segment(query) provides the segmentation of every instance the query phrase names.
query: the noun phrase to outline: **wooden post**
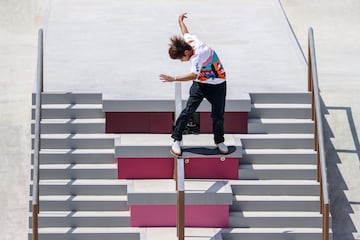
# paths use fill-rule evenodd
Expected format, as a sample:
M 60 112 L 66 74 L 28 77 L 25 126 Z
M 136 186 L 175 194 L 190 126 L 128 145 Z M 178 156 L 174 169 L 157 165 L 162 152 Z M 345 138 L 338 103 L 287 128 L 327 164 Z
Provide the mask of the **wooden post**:
M 38 211 L 39 213 L 38 205 L 32 205 L 32 240 L 38 240 Z
M 177 232 L 178 240 L 184 240 L 185 236 L 185 201 L 184 172 L 184 159 L 180 158 L 177 158 L 176 165 L 177 193 L 177 225 Z
M 323 214 L 324 212 L 324 199 L 323 190 L 322 181 L 320 181 L 320 213 Z M 321 172 L 320 175 L 319 177 L 321 177 Z
M 177 194 L 178 200 L 178 208 L 177 225 L 178 239 L 180 240 L 184 240 L 185 236 L 185 230 L 184 232 L 185 224 L 185 196 L 184 191 L 178 191 L 178 196 Z
M 329 240 L 329 204 L 324 204 L 323 215 L 323 240 Z

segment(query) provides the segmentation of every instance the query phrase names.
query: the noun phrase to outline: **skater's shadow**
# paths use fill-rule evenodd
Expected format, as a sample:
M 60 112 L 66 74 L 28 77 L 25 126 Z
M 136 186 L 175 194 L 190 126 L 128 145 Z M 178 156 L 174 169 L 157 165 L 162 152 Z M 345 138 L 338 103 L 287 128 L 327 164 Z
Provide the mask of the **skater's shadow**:
M 182 153 L 184 154 L 188 154 L 205 155 L 224 155 L 218 149 L 218 148 L 200 147 L 183 147 L 182 149 Z M 228 155 L 234 153 L 237 149 L 237 147 L 235 146 L 228 146 L 228 148 L 229 152 L 225 155 Z

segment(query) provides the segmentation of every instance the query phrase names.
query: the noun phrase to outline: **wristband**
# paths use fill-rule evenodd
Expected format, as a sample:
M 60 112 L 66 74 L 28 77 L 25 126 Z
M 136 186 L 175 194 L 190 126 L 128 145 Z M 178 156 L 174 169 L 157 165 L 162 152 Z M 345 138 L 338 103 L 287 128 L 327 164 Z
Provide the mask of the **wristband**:
M 174 80 L 175 82 L 177 79 L 175 75 Z

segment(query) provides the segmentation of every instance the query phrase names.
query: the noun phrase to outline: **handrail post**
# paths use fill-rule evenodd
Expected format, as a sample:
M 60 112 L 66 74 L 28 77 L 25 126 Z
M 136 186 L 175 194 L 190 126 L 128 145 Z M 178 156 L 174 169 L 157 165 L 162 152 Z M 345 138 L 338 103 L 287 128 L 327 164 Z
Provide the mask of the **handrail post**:
M 38 211 L 39 213 L 38 205 L 32 205 L 32 240 L 38 240 Z
M 177 172 L 176 177 L 177 181 L 177 232 L 178 240 L 184 240 L 185 238 L 185 199 L 184 172 L 184 159 L 182 158 L 177 158 L 176 166 Z
M 33 172 L 32 210 L 32 240 L 38 240 L 38 215 L 40 211 L 39 196 L 39 170 L 40 160 L 41 138 L 40 140 L 41 132 L 41 101 L 43 89 L 43 30 L 39 28 L 38 35 L 38 59 L 37 63 L 36 84 L 36 98 L 35 121 L 34 146 Z
M 323 220 L 323 240 L 329 240 L 329 214 L 330 216 L 329 208 L 329 204 L 324 204 L 323 209 L 323 217 L 324 215 Z

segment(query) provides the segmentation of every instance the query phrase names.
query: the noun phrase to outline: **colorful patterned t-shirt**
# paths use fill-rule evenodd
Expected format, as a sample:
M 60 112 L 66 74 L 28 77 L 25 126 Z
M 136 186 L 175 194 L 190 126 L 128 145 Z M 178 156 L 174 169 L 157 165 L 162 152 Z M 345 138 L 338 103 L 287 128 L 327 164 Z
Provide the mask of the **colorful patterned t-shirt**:
M 185 33 L 184 38 L 187 43 L 193 47 L 194 53 L 190 58 L 191 68 L 191 72 L 192 72 L 198 75 L 196 81 L 203 83 L 214 84 L 218 84 L 223 83 L 226 79 L 226 74 L 222 64 L 215 51 L 210 48 L 199 40 L 196 36 Z

